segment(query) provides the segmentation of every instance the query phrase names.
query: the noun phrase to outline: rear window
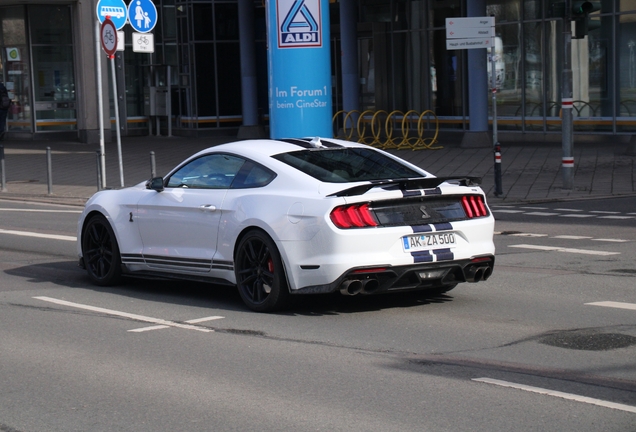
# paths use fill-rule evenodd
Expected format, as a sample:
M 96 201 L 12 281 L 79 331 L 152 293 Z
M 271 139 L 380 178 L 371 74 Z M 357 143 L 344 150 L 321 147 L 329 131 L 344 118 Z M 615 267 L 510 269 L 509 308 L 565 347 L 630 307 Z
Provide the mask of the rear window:
M 275 155 L 274 158 L 291 166 L 323 182 L 337 183 L 422 177 L 423 174 L 413 170 L 397 161 L 371 149 L 359 148 L 330 148 L 328 149 L 309 149 Z

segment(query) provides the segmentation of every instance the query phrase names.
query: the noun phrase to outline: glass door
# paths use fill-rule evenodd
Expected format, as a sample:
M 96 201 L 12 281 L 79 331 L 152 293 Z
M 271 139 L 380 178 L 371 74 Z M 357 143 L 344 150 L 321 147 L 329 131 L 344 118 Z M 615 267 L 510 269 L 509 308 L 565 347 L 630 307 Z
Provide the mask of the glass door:
M 71 10 L 71 5 L 53 5 L 41 6 L 29 6 L 29 24 L 33 57 L 33 79 L 36 132 L 72 130 L 77 130 L 74 68 L 72 39 Z
M 1 75 L 13 103 L 9 110 L 7 118 L 7 132 L 32 132 L 31 101 L 30 82 L 29 53 L 26 34 L 25 19 L 25 6 L 15 6 L 0 9 L 0 22 L 1 34 L 0 47 L 2 75 Z

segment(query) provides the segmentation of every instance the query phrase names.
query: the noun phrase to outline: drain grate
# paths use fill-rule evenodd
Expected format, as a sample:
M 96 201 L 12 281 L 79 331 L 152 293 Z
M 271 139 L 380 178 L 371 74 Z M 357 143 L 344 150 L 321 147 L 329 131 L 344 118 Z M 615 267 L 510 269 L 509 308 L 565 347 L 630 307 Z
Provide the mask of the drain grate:
M 578 350 L 599 351 L 606 351 L 615 349 L 628 347 L 632 345 L 636 345 L 636 337 L 629 335 L 614 333 L 595 333 L 575 331 L 568 331 L 551 334 L 540 338 L 538 342 L 548 345 L 562 348 Z

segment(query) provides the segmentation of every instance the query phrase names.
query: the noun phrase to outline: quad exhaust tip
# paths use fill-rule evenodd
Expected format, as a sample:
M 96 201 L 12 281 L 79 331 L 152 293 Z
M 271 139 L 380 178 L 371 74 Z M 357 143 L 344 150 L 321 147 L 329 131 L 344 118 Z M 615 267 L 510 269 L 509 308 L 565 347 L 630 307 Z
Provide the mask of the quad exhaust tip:
M 345 280 L 340 287 L 340 291 L 343 295 L 347 295 L 351 296 L 356 295 L 362 292 L 363 286 L 362 282 L 359 280 Z
M 492 272 L 492 267 L 487 265 L 473 265 L 464 270 L 466 281 L 469 282 L 476 282 L 485 281 L 491 276 Z
M 340 287 L 341 294 L 351 296 L 359 294 L 371 294 L 375 292 L 379 287 L 379 281 L 374 278 L 370 278 L 362 280 L 351 279 L 344 281 Z

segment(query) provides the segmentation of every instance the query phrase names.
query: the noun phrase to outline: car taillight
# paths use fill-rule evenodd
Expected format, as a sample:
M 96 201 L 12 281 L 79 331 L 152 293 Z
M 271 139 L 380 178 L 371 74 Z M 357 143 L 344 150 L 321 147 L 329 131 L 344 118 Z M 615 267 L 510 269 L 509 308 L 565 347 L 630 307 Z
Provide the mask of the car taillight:
M 368 202 L 363 204 L 357 204 L 340 206 L 333 209 L 330 215 L 332 222 L 339 228 L 354 228 L 375 227 L 379 225 L 375 215 L 370 211 Z
M 466 215 L 469 219 L 474 218 L 487 216 L 488 212 L 484 202 L 482 196 L 470 195 L 472 196 L 463 196 L 461 200 Z

